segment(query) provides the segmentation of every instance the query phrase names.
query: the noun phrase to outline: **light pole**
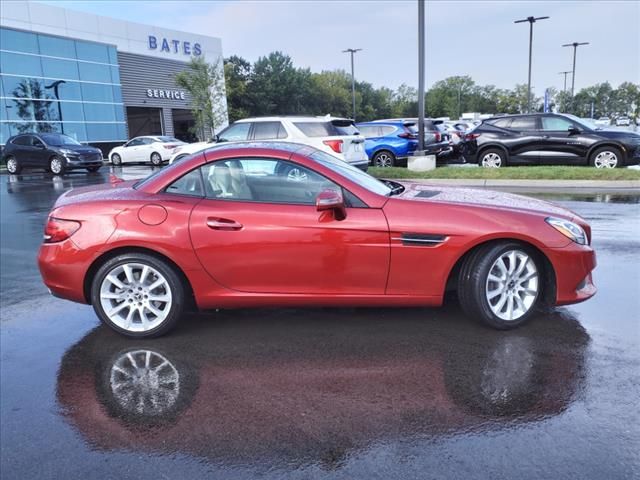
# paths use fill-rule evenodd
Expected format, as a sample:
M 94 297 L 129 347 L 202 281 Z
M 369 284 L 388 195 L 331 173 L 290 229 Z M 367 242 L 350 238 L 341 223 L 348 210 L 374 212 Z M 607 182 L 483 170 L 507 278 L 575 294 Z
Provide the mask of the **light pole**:
M 532 51 L 533 29 L 533 25 L 536 21 L 540 20 L 549 19 L 549 16 L 537 17 L 530 16 L 525 19 L 514 21 L 514 23 L 522 23 L 527 22 L 530 24 L 529 47 L 529 57 L 528 80 L 528 90 L 527 109 L 527 113 L 531 113 L 531 81 L 532 59 Z
M 573 47 L 574 51 L 573 52 L 573 59 L 572 82 L 572 87 L 571 91 L 572 103 L 573 104 L 575 81 L 576 57 L 577 48 L 578 46 L 587 45 L 590 43 L 588 42 L 572 42 L 574 43 L 566 44 L 562 45 L 562 47 Z
M 570 73 L 572 73 L 572 71 L 562 71 L 564 72 L 559 72 L 559 74 L 563 74 L 564 76 L 564 85 L 563 92 L 565 92 L 567 87 L 567 75 Z
M 67 83 L 63 80 L 58 80 L 45 87 L 45 89 L 53 89 L 57 102 L 61 131 L 64 135 L 64 126 L 62 117 L 61 104 L 59 98 L 59 85 Z
M 356 111 L 355 88 L 354 65 L 354 54 L 357 52 L 363 50 L 359 48 L 355 49 L 350 48 L 342 51 L 342 53 L 350 53 L 351 59 L 351 73 L 352 95 L 353 119 L 355 123 L 356 117 Z
M 425 110 L 425 102 L 424 93 L 425 87 L 425 0 L 418 0 L 418 21 L 419 25 L 418 36 L 418 68 L 419 72 L 418 91 L 418 151 L 419 151 L 418 155 L 424 155 L 424 142 L 425 126 L 424 122 Z

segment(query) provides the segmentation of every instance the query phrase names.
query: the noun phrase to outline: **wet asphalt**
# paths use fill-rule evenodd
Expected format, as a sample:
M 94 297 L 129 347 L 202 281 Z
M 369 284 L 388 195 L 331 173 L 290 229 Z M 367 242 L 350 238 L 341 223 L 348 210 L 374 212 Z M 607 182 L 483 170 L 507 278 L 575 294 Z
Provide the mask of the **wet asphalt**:
M 594 276 L 600 292 L 588 302 L 539 315 L 522 328 L 507 332 L 492 331 L 462 316 L 453 301 L 442 309 L 272 309 L 228 311 L 189 315 L 171 335 L 150 341 L 130 341 L 101 326 L 91 308 L 50 297 L 41 282 L 35 260 L 45 218 L 56 197 L 68 188 L 107 181 L 109 172 L 95 174 L 73 173 L 60 179 L 36 172 L 19 176 L 0 175 L 0 416 L 0 472 L 3 479 L 51 478 L 184 479 L 194 478 L 463 479 L 607 479 L 640 478 L 640 196 L 608 194 L 584 195 L 543 194 L 590 220 L 599 263 Z M 147 174 L 148 168 L 132 166 L 116 172 L 130 179 Z

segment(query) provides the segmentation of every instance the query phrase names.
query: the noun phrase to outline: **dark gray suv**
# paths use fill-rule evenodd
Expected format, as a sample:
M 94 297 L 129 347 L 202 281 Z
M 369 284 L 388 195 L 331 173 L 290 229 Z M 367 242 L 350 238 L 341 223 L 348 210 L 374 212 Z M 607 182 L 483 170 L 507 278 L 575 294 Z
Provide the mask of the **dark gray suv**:
M 43 168 L 57 175 L 61 175 L 66 171 L 74 169 L 85 169 L 91 172 L 97 172 L 103 164 L 102 153 L 99 149 L 81 144 L 67 135 L 56 133 L 24 133 L 9 138 L 2 152 L 2 161 L 6 164 L 8 172 L 12 174 L 18 174 L 24 168 Z

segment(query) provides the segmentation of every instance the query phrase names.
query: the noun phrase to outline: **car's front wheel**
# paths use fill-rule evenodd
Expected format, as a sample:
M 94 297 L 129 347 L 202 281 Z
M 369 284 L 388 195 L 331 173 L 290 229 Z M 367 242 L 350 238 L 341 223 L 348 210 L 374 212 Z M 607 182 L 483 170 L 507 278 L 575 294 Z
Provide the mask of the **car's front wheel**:
M 50 159 L 49 164 L 49 171 L 55 175 L 60 175 L 64 174 L 66 167 L 66 163 L 64 159 L 58 156 L 55 156 Z
M 9 157 L 6 162 L 6 166 L 8 173 L 13 174 L 19 174 L 21 170 L 21 167 L 18 161 L 15 157 Z
M 480 165 L 485 168 L 498 168 L 506 166 L 506 158 L 505 154 L 502 150 L 496 149 L 490 149 L 483 152 L 481 156 Z
M 396 159 L 394 154 L 390 151 L 382 150 L 384 151 L 377 152 L 374 156 L 372 160 L 373 166 L 378 167 L 386 168 L 395 166 Z
M 461 269 L 458 285 L 458 295 L 461 306 L 467 315 L 478 319 L 488 325 L 498 329 L 509 329 L 521 325 L 534 313 L 542 300 L 543 266 L 535 252 L 519 243 L 501 242 L 481 247 L 470 255 Z
M 151 163 L 155 166 L 160 166 L 162 163 L 162 158 L 160 154 L 156 152 L 153 152 L 150 157 Z
M 111 157 L 111 161 L 114 166 L 118 166 L 121 165 L 122 161 L 121 156 L 118 154 L 114 153 Z
M 621 153 L 617 148 L 607 146 L 595 150 L 592 154 L 590 160 L 591 165 L 599 169 L 610 169 L 622 166 Z
M 107 261 L 100 267 L 93 279 L 91 290 L 91 299 L 94 309 L 103 322 L 118 332 L 130 337 L 141 338 L 157 337 L 166 333 L 174 327 L 182 314 L 184 307 L 185 291 L 181 279 L 172 266 L 162 260 L 150 255 L 139 253 L 132 253 L 119 255 Z

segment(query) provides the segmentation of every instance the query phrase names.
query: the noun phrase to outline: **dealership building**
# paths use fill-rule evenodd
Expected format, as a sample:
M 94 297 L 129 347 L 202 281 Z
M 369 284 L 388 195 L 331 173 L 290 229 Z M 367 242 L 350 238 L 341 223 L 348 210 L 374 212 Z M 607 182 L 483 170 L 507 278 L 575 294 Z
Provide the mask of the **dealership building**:
M 96 146 L 105 151 L 138 135 L 169 135 L 188 141 L 194 140 L 193 128 L 194 122 L 190 107 L 190 94 L 175 84 L 175 74 L 186 69 L 191 57 L 204 57 L 208 63 L 222 65 L 221 39 L 104 17 L 48 5 L 24 1 L 3 2 L 0 14 L 0 144 L 4 145 L 10 136 L 26 132 L 62 132 L 81 142 Z M 199 132 L 207 137 L 212 132 Z M 226 104 L 220 108 L 226 114 Z

